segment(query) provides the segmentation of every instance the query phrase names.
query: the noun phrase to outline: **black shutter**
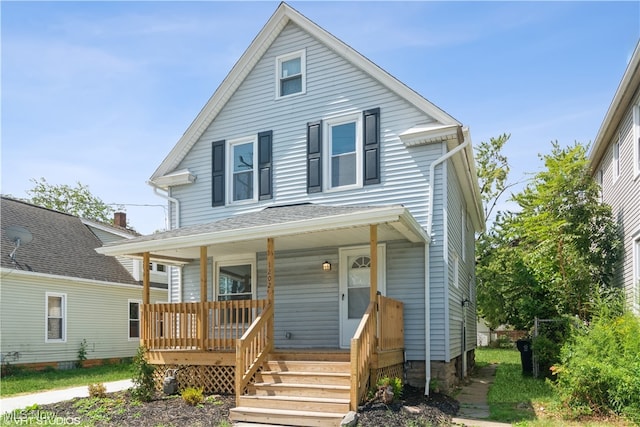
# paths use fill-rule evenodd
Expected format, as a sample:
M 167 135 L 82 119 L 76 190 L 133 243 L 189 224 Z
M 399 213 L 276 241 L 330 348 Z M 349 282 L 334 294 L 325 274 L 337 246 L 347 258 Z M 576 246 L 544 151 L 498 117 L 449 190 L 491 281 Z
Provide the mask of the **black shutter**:
M 318 121 L 319 122 L 312 122 L 307 124 L 307 192 L 309 193 L 322 192 L 322 122 Z
M 258 177 L 259 181 L 258 185 L 259 189 L 259 200 L 272 199 L 272 131 L 266 131 L 258 134 Z
M 380 183 L 380 109 L 376 108 L 362 112 L 364 123 L 363 127 L 364 159 L 364 185 L 376 184 Z
M 221 140 L 213 142 L 212 147 L 212 206 L 224 206 L 225 204 L 225 146 L 225 140 Z

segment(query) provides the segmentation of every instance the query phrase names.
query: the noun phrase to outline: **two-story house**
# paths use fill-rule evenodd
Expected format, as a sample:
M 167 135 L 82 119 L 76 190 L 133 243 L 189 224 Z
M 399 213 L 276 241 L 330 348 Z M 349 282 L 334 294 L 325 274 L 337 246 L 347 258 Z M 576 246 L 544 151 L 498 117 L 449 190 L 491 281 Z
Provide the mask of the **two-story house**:
M 140 341 L 141 281 L 134 278 L 135 271 L 140 269 L 140 262 L 122 258 L 122 263 L 116 258 L 96 254 L 95 249 L 105 243 L 129 239 L 138 235 L 123 227 L 126 221 L 123 213 L 116 213 L 116 226 L 78 217 L 2 196 L 0 203 L 1 239 L 0 276 L 0 318 L 2 345 L 0 360 L 3 364 L 20 365 L 35 368 L 50 366 L 57 368 L 73 367 L 78 360 L 80 348 L 84 346 L 85 365 L 100 363 L 104 360 L 128 358 L 135 356 Z M 154 276 L 150 288 L 150 298 L 155 302 L 167 301 L 167 276 Z
M 458 121 L 285 3 L 280 5 L 148 182 L 168 200 L 173 229 L 98 249 L 101 253 L 161 262 L 171 265 L 170 305 L 145 304 L 143 341 L 150 361 L 168 368 L 182 367 L 177 376 L 182 385 L 198 384 L 212 391 L 237 393 L 238 405 L 231 416 L 236 420 L 319 425 L 305 417 L 337 417 L 357 405 L 380 376 L 400 377 L 428 392 L 430 381 L 437 377 L 440 387 L 453 386 L 472 365 L 476 338 L 474 233 L 485 227 L 469 131 Z
M 640 315 L 640 42 L 635 49 L 596 137 L 589 155 L 592 174 L 601 187 L 601 200 L 610 205 L 621 229 L 623 241 L 623 257 L 618 274 L 618 283 L 624 288 L 628 306 L 636 313 Z

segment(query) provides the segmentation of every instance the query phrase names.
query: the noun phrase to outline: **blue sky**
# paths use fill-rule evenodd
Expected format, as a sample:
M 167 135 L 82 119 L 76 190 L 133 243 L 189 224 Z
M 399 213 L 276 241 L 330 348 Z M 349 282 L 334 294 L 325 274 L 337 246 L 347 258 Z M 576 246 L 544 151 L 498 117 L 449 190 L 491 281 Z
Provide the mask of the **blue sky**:
M 164 227 L 164 208 L 138 205 L 164 205 L 146 182 L 277 7 L 278 2 L 15 2 L 1 1 L 1 121 L 2 193 L 24 198 L 32 185 L 29 179 L 43 177 L 53 184 L 75 184 L 78 180 L 106 202 L 126 205 L 129 221 L 139 232 L 148 233 Z M 541 168 L 537 153 L 549 153 L 552 139 L 565 146 L 577 140 L 585 143 L 593 141 L 640 35 L 640 2 L 334 2 L 290 2 L 292 6 L 467 126 L 475 144 L 505 132 L 512 134 L 506 150 L 514 182 Z

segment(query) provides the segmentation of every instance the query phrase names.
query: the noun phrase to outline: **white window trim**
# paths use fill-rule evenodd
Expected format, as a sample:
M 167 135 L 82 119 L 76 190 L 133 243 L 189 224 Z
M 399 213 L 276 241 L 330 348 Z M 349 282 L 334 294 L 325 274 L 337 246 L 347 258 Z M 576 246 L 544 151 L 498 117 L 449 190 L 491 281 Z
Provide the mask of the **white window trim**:
M 275 100 L 284 99 L 301 95 L 306 94 L 306 49 L 304 49 L 299 51 L 293 52 L 276 57 L 275 64 Z M 280 95 L 280 86 L 281 64 L 286 61 L 293 59 L 298 57 L 300 58 L 301 68 L 301 91 L 299 92 L 286 95 Z
M 257 279 L 256 258 L 254 254 L 249 255 L 222 257 L 214 261 L 213 278 L 213 294 L 215 301 L 218 301 L 219 293 L 218 284 L 220 267 L 247 264 L 251 265 L 252 282 L 251 299 L 256 299 L 257 285 Z
M 465 208 L 461 209 L 461 241 L 462 257 L 462 261 L 466 263 L 466 257 L 467 245 L 466 241 L 467 233 L 467 221 Z
M 225 178 L 226 180 L 226 205 L 238 205 L 254 203 L 258 201 L 258 155 L 257 134 L 252 136 L 239 138 L 227 141 L 226 148 L 226 164 L 228 165 Z M 248 144 L 246 143 L 253 143 L 253 197 L 248 199 L 233 201 L 233 178 L 234 174 L 233 153 L 233 147 L 236 145 Z
M 633 125 L 632 132 L 634 152 L 634 179 L 638 179 L 640 176 L 640 104 L 633 105 Z
M 358 189 L 363 187 L 363 157 L 362 112 L 326 118 L 322 121 L 323 125 L 322 133 L 323 145 L 323 160 L 323 184 L 324 192 L 330 192 L 343 191 L 353 189 Z M 331 182 L 331 156 L 330 133 L 330 127 L 355 122 L 356 134 L 355 138 L 356 160 L 356 183 L 337 187 L 332 187 Z
M 604 178 L 604 173 L 602 168 L 599 168 L 596 173 L 596 177 L 595 177 L 597 185 L 598 185 L 598 198 L 600 203 L 603 203 L 604 199 L 603 193 L 604 189 L 603 190 Z
M 454 251 L 453 258 L 453 283 L 455 287 L 455 288 L 459 288 L 459 266 L 460 266 L 458 253 Z
M 67 340 L 67 293 L 46 292 L 45 301 L 45 343 L 65 343 Z M 48 333 L 49 305 L 48 303 L 49 297 L 61 297 L 62 321 L 62 339 L 48 339 Z
M 620 175 L 620 156 L 621 140 L 621 136 L 619 132 L 617 139 L 612 145 L 612 172 L 613 182 L 615 183 L 618 179 Z
M 633 299 L 632 304 L 633 310 L 636 314 L 640 314 L 640 229 L 636 231 L 635 236 L 633 240 L 633 258 L 632 269 L 633 267 L 632 276 L 633 280 L 632 285 L 632 291 Z
M 142 337 L 142 309 L 141 311 L 142 305 L 142 300 L 133 299 L 129 299 L 127 305 L 127 333 L 128 341 L 140 341 Z M 132 319 L 130 317 L 130 307 L 131 303 L 138 303 L 138 316 L 139 326 L 138 337 L 130 337 L 130 323 Z

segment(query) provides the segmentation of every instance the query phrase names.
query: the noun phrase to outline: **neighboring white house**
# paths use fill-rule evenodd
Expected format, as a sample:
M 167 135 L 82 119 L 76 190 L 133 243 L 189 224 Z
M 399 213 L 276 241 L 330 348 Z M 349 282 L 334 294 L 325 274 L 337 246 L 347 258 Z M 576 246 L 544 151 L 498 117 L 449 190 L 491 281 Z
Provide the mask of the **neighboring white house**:
M 0 207 L 2 230 L 0 284 L 1 362 L 21 365 L 71 367 L 77 360 L 81 342 L 86 339 L 87 364 L 95 363 L 101 359 L 127 358 L 134 355 L 140 343 L 140 306 L 142 299 L 142 286 L 127 269 L 141 263 L 128 261 L 123 265 L 114 258 L 96 254 L 95 249 L 106 242 L 133 238 L 138 235 L 123 228 L 83 219 L 2 196 Z M 151 292 L 154 301 L 167 302 L 166 277 L 157 276 Z
M 623 257 L 618 273 L 618 282 L 625 290 L 628 306 L 640 315 L 640 41 L 636 47 L 597 135 L 589 156 L 593 176 L 601 187 L 601 200 L 612 207 L 613 213 L 619 224 L 623 240 Z
M 272 16 L 189 127 L 148 181 L 168 194 L 172 230 L 99 248 L 100 253 L 117 256 L 147 256 L 173 265 L 170 283 L 171 301 L 193 302 L 267 299 L 269 305 L 274 300 L 274 346 L 276 350 L 329 349 L 348 351 L 370 301 L 370 285 L 383 295 L 402 303 L 404 344 L 399 360 L 410 384 L 423 388 L 434 377 L 446 388 L 467 374 L 476 346 L 476 311 L 474 233 L 485 228 L 469 130 L 461 123 L 283 2 Z M 275 271 L 268 266 L 275 259 Z M 235 352 L 235 344 L 226 350 Z

